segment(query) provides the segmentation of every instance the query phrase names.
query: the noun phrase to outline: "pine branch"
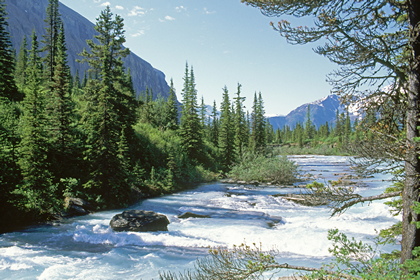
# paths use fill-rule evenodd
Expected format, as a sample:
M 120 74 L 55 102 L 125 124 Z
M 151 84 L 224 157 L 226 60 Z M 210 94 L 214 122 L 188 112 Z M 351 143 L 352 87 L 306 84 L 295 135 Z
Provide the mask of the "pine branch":
M 396 197 L 401 195 L 401 192 L 397 191 L 398 192 L 384 193 L 379 195 L 364 197 L 359 197 L 352 200 L 346 203 L 339 207 L 334 208 L 333 212 L 331 216 L 335 216 L 334 215 L 343 213 L 348 208 L 356 204 L 366 202 L 371 202 L 375 200 L 380 200 L 392 197 Z
M 301 271 L 318 272 L 322 272 L 328 275 L 333 275 L 337 277 L 340 277 L 340 279 L 350 279 L 348 280 L 355 279 L 361 279 L 354 276 L 347 274 L 341 273 L 334 271 L 326 270 L 322 269 L 303 266 L 290 265 L 287 263 L 283 263 L 285 264 L 274 264 L 266 268 L 273 269 L 288 269 Z

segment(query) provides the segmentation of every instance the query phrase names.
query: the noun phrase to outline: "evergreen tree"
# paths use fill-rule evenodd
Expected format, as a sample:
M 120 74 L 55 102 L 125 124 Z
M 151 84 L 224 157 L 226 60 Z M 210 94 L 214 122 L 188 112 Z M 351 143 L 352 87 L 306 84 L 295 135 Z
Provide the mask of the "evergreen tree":
M 343 132 L 342 124 L 339 111 L 337 110 L 336 109 L 335 125 L 334 132 L 334 136 L 338 138 L 339 140 L 340 143 Z
M 169 96 L 167 100 L 166 107 L 166 127 L 169 129 L 174 130 L 178 129 L 179 125 L 178 116 L 178 109 L 176 95 L 176 91 L 174 87 L 173 80 L 172 78 L 170 82 L 170 87 Z
M 265 127 L 266 143 L 269 144 L 273 144 L 275 139 L 275 133 L 273 127 L 267 118 L 265 120 Z
M 5 97 L 12 101 L 20 101 L 23 97 L 21 93 L 19 92 L 14 79 L 15 64 L 14 59 L 14 53 L 10 39 L 10 35 L 7 30 L 8 26 L 6 9 L 5 5 L 4 0 L 0 0 L 0 74 L 0 97 Z
M 318 134 L 320 138 L 327 139 L 325 138 L 329 137 L 330 131 L 329 125 L 327 121 L 324 125 L 321 125 L 318 131 Z
M 266 145 L 266 130 L 265 132 L 266 121 L 264 115 L 265 111 L 264 110 L 263 102 L 261 92 L 257 95 L 255 92 L 254 96 L 253 109 L 251 116 L 252 121 L 251 124 L 252 125 L 251 138 L 252 147 L 255 152 L 264 152 Z
M 243 154 L 244 150 L 248 145 L 249 141 L 249 130 L 246 124 L 245 113 L 243 109 L 244 108 L 243 103 L 245 101 L 245 97 L 241 97 L 241 84 L 238 84 L 237 88 L 236 97 L 234 97 L 234 106 L 235 106 L 233 119 L 234 131 L 234 142 L 236 150 L 237 155 L 240 156 Z
M 202 95 L 201 101 L 201 105 L 200 103 L 199 109 L 201 125 L 203 128 L 204 129 L 205 129 L 206 123 L 206 106 L 204 101 L 204 97 Z
M 310 105 L 308 105 L 307 110 L 305 125 L 304 130 L 305 128 L 305 138 L 309 140 L 314 138 L 315 130 L 316 130 L 314 124 L 312 123 L 311 116 L 311 110 Z
M 20 141 L 20 138 L 18 134 L 19 113 L 18 105 L 4 97 L 0 97 L 0 179 L 0 202 L 0 219 L 11 221 L 15 221 L 18 216 L 16 213 L 17 208 L 13 204 L 14 196 L 12 193 L 21 182 L 21 171 L 18 162 L 18 153 L 17 148 Z
M 20 153 L 20 166 L 22 170 L 23 178 L 23 183 L 20 187 L 17 193 L 23 196 L 20 202 L 22 207 L 32 211 L 36 214 L 50 214 L 54 211 L 53 207 L 57 205 L 54 201 L 56 195 L 51 188 L 52 186 L 52 176 L 49 170 L 50 164 L 47 157 L 48 153 L 48 141 L 46 113 L 45 106 L 46 102 L 45 91 L 42 84 L 42 69 L 37 38 L 35 31 L 32 36 L 32 47 L 30 53 L 28 64 L 28 79 L 25 98 L 23 102 L 22 131 L 22 137 Z
M 282 140 L 283 138 L 281 132 L 280 128 L 279 130 L 278 128 L 275 132 L 275 136 L 274 143 L 278 145 L 281 144 L 282 144 Z
M 15 101 L 20 101 L 23 96 L 18 90 L 14 77 L 15 71 L 14 57 L 9 33 L 7 31 L 8 26 L 6 10 L 4 0 L 0 0 L 0 92 L 0 182 L 0 218 L 4 220 L 16 220 L 17 216 L 13 210 L 14 208 L 10 201 L 15 197 L 12 194 L 17 185 L 21 183 L 21 172 L 18 160 L 18 153 L 17 148 L 21 139 L 18 134 L 18 128 L 20 111 L 19 106 Z
M 224 171 L 228 171 L 236 159 L 235 153 L 234 136 L 235 131 L 232 129 L 233 125 L 233 115 L 231 109 L 231 104 L 229 98 L 229 94 L 226 85 L 223 89 L 223 98 L 221 106 L 220 124 L 219 133 L 219 140 L 220 160 L 222 167 Z
M 209 137 L 210 142 L 216 147 L 218 147 L 219 135 L 219 121 L 217 109 L 216 101 L 214 101 L 213 106 L 212 112 L 210 120 Z
M 62 25 L 61 17 L 59 11 L 59 0 L 50 0 L 46 12 L 46 19 L 44 20 L 46 24 L 44 39 L 42 42 L 45 46 L 40 50 L 46 53 L 43 59 L 45 63 L 45 74 L 47 81 L 51 82 L 55 73 L 56 58 L 58 50 L 60 29 Z
M 297 123 L 293 131 L 293 141 L 298 144 L 301 149 L 304 145 L 304 143 L 305 131 L 301 123 Z
M 54 74 L 49 84 L 49 91 L 50 97 L 48 98 L 49 126 L 51 151 L 50 153 L 52 165 L 52 171 L 58 181 L 61 178 L 76 177 L 76 167 L 74 164 L 76 160 L 75 141 L 75 131 L 73 127 L 74 111 L 74 105 L 71 99 L 71 79 L 70 70 L 67 63 L 67 49 L 65 43 L 64 29 L 61 22 L 60 31 L 57 40 L 57 46 L 54 59 Z
M 91 67 L 91 72 L 98 78 L 89 80 L 87 85 L 88 107 L 84 114 L 85 126 L 87 137 L 87 144 L 85 156 L 89 164 L 89 179 L 85 186 L 96 201 L 100 207 L 116 207 L 128 202 L 130 191 L 130 185 L 125 163 L 121 159 L 121 151 L 126 149 L 121 146 L 129 142 L 130 135 L 134 135 L 132 128 L 135 116 L 133 112 L 134 108 L 127 108 L 134 103 L 133 97 L 125 85 L 125 76 L 122 59 L 129 54 L 129 50 L 122 45 L 125 41 L 123 19 L 117 15 L 113 19 L 113 15 L 108 5 L 98 18 L 94 29 L 99 33 L 95 36 L 95 40 L 86 40 L 91 52 L 84 50 L 81 54 Z
M 187 63 L 186 66 L 184 80 L 184 87 L 182 92 L 183 96 L 183 101 L 181 117 L 180 132 L 182 142 L 182 146 L 188 158 L 197 163 L 203 161 L 203 132 L 200 117 L 198 111 L 197 96 L 194 73 L 192 66 L 190 71 Z
M 351 122 L 348 110 L 346 112 L 344 123 L 344 135 L 345 141 L 347 144 L 350 140 L 350 138 L 352 131 L 352 129 Z
M 293 141 L 293 134 L 290 127 L 291 126 L 285 125 L 282 130 L 283 138 L 284 139 L 283 142 L 288 142 Z
M 140 102 L 140 121 L 146 123 L 153 124 L 151 125 L 157 126 L 157 124 L 155 120 L 154 111 L 155 113 L 155 104 L 153 101 L 153 94 L 152 90 L 147 87 L 146 86 L 146 90 L 140 94 L 142 95 L 139 96 Z
M 15 78 L 17 86 L 22 91 L 24 87 L 26 84 L 26 79 L 27 73 L 26 75 L 28 56 L 28 48 L 27 39 L 25 35 L 24 37 L 21 44 L 18 56 L 16 62 Z
M 132 77 L 131 73 L 131 69 L 129 68 L 128 68 L 125 74 L 125 79 L 123 80 L 124 84 L 123 85 L 131 95 L 132 96 L 136 96 L 136 91 L 135 91 Z

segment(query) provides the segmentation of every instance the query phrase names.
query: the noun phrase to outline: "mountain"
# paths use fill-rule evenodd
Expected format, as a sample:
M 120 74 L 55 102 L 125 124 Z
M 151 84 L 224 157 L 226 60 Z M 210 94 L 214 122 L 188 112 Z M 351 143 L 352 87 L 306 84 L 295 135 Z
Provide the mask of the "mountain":
M 17 53 L 25 35 L 29 45 L 32 32 L 34 29 L 40 40 L 45 33 L 45 25 L 46 9 L 48 5 L 48 0 L 5 0 L 8 15 L 9 31 L 11 35 L 11 41 Z M 59 10 L 64 24 L 67 48 L 68 48 L 68 60 L 73 76 L 78 69 L 82 79 L 89 66 L 85 63 L 79 63 L 75 60 L 82 58 L 77 55 L 85 48 L 87 48 L 86 39 L 92 39 L 96 32 L 94 29 L 94 24 L 73 10 L 60 3 Z M 164 73 L 154 68 L 147 62 L 132 52 L 125 60 L 125 66 L 130 69 L 133 79 L 133 83 L 137 94 L 146 89 L 146 87 L 152 89 L 155 97 L 159 96 L 167 97 L 169 93 L 169 87 L 165 80 Z
M 293 128 L 299 123 L 306 123 L 308 106 L 310 106 L 310 116 L 312 121 L 314 125 L 318 128 L 327 122 L 331 125 L 334 125 L 336 117 L 336 112 L 338 109 L 340 113 L 345 111 L 344 105 L 341 105 L 338 95 L 333 94 L 318 100 L 311 103 L 304 104 L 298 107 L 285 116 L 278 116 L 267 118 L 275 130 L 278 129 L 282 129 L 286 125 Z M 350 117 L 353 121 L 357 117 L 357 113 L 350 112 Z

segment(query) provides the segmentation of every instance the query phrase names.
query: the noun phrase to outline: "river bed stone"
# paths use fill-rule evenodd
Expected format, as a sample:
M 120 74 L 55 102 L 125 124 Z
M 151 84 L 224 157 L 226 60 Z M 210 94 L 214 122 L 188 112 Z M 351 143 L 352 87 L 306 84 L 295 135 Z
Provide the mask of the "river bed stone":
M 128 210 L 116 215 L 111 219 L 110 224 L 111 228 L 115 231 L 134 231 L 138 232 L 159 231 L 168 231 L 167 227 L 170 222 L 166 216 L 152 211 L 134 210 Z

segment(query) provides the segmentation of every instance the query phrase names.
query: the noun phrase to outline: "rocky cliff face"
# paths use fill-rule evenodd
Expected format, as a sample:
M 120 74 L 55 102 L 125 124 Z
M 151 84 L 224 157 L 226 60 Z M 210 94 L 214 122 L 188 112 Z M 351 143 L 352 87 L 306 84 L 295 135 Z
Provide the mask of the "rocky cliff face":
M 48 0 L 5 0 L 8 15 L 9 31 L 11 35 L 12 43 L 18 53 L 18 51 L 25 35 L 29 45 L 32 31 L 35 30 L 40 40 L 45 33 L 45 12 L 48 5 Z M 82 78 L 89 65 L 85 63 L 78 63 L 76 60 L 81 58 L 77 55 L 85 48 L 87 48 L 86 39 L 92 39 L 95 34 L 94 24 L 76 12 L 64 5 L 60 3 L 60 11 L 64 24 L 68 54 L 68 60 L 73 76 L 78 70 Z M 138 94 L 148 88 L 152 89 L 155 97 L 159 96 L 167 97 L 169 92 L 169 87 L 165 80 L 165 74 L 154 68 L 147 62 L 132 52 L 125 60 L 125 64 L 126 68 L 130 68 L 133 78 L 134 88 Z

